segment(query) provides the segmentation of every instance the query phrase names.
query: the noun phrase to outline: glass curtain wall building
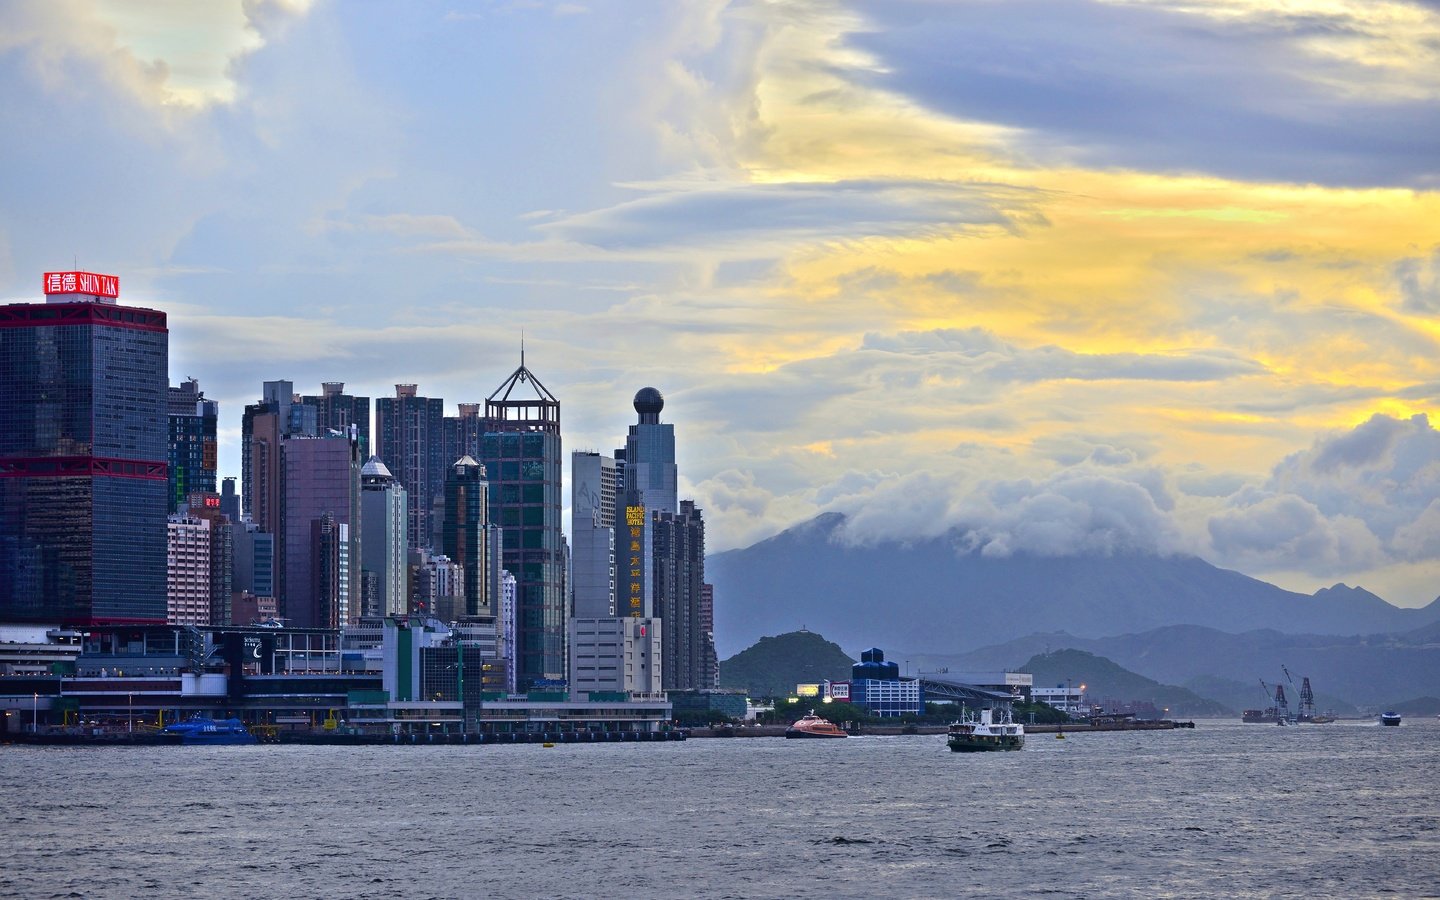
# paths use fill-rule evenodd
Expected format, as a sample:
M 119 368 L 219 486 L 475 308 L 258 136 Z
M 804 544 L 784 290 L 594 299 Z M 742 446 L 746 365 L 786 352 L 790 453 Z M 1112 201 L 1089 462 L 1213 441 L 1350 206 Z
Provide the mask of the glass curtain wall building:
M 172 514 L 176 513 L 193 492 L 215 493 L 217 489 L 217 442 L 218 402 L 206 399 L 196 379 L 188 379 L 177 387 L 171 386 L 168 391 L 169 463 L 169 491 L 166 510 Z
M 0 621 L 58 621 L 75 624 L 162 623 L 166 620 L 167 571 L 168 327 L 164 312 L 117 305 L 118 279 L 86 273 L 54 273 L 46 278 L 46 303 L 0 305 L 0 537 Z M 91 294 L 82 286 L 107 280 Z
M 442 496 L 446 468 L 456 457 L 450 457 L 444 444 L 443 399 L 418 396 L 416 384 L 396 384 L 396 397 L 376 399 L 377 435 L 377 455 L 406 489 L 409 506 L 408 538 L 411 549 L 430 549 L 436 540 L 432 520 L 434 504 Z
M 515 625 L 517 684 L 522 691 L 541 681 L 563 680 L 566 676 L 566 553 L 561 522 L 561 445 L 559 401 L 526 369 L 522 352 L 521 366 L 486 400 L 485 430 L 481 437 L 479 462 L 485 466 L 489 483 L 490 521 L 501 528 L 503 566 L 516 578 Z

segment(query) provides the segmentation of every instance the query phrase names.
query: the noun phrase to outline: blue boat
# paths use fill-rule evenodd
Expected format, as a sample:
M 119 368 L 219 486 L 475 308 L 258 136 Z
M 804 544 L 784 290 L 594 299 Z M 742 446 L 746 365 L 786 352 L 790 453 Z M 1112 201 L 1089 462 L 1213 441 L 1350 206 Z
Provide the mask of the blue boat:
M 162 734 L 186 745 L 225 745 L 254 744 L 258 742 L 239 719 L 234 718 L 219 720 L 195 717 L 184 721 L 167 726 L 162 730 Z
M 1384 726 L 1400 726 L 1402 718 L 1398 712 L 1392 711 L 1385 711 L 1380 718 L 1380 724 Z

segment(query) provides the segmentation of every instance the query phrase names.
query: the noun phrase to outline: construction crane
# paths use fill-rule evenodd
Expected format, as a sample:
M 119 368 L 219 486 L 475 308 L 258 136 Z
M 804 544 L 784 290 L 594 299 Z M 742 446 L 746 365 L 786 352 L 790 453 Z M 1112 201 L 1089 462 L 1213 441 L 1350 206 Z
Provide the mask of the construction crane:
M 1288 704 L 1283 684 L 1277 683 L 1274 689 L 1273 696 L 1274 704 L 1273 708 L 1277 719 L 1288 724 L 1289 717 L 1290 719 Z M 1268 697 L 1270 693 L 1270 687 L 1260 678 L 1260 682 Z

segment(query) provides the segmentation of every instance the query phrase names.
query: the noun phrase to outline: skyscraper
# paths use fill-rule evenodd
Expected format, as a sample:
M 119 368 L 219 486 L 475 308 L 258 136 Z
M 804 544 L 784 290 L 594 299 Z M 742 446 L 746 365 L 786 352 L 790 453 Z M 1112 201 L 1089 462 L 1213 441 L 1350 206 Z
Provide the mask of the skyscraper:
M 317 436 L 317 408 L 296 402 L 291 381 L 278 380 L 264 382 L 261 402 L 245 406 L 242 416 L 241 483 L 244 512 L 264 531 L 274 534 L 280 529 L 280 510 L 282 494 L 281 469 L 281 445 L 284 440 L 298 436 Z
M 357 438 L 332 436 L 323 438 L 296 436 L 282 442 L 282 525 L 278 543 L 279 607 L 281 616 L 297 627 L 339 627 L 358 617 L 358 609 L 352 609 L 351 598 L 359 598 L 359 567 L 349 563 L 360 558 L 361 527 L 360 514 L 360 462 Z
M 560 402 L 526 369 L 523 354 L 520 365 L 488 399 L 479 459 L 489 475 L 490 521 L 501 525 L 504 567 L 516 577 L 515 623 L 517 682 L 522 690 L 542 679 L 565 679 L 566 600 L 565 551 L 561 521 L 561 467 Z
M 405 489 L 378 457 L 371 457 L 362 468 L 361 518 L 363 525 L 361 548 L 361 572 L 373 573 L 378 581 L 379 615 L 404 615 L 409 611 L 408 592 L 408 503 Z
M 345 394 L 343 382 L 324 382 L 320 395 L 305 395 L 301 397 L 302 404 L 316 408 L 317 433 L 322 435 L 329 431 L 347 434 L 351 425 L 356 426 L 361 458 L 366 460 L 370 459 L 371 433 L 371 402 L 369 397 Z
M 655 565 L 653 531 L 654 515 L 661 513 L 676 514 L 678 498 L 678 479 L 676 463 L 674 425 L 659 422 L 665 399 L 657 389 L 646 386 L 635 394 L 633 406 L 639 417 L 637 424 L 630 425 L 625 447 L 617 450 L 615 456 L 617 468 L 616 523 L 625 523 L 626 534 L 617 533 L 617 556 L 622 560 L 620 581 L 624 588 L 616 599 L 619 614 L 646 616 L 657 615 L 651 578 Z M 639 543 L 640 566 L 628 565 L 634 554 L 631 544 Z M 637 541 L 631 533 L 637 519 L 643 532 Z
M 592 451 L 577 451 L 572 454 L 571 542 L 572 546 L 572 616 L 579 618 L 602 618 L 616 615 L 617 556 L 615 518 L 617 472 L 615 460 Z
M 455 457 L 447 459 L 444 444 L 443 399 L 418 396 L 416 384 L 397 384 L 395 398 L 380 398 L 376 400 L 377 428 L 377 454 L 406 489 L 409 506 L 408 538 L 412 549 L 429 549 L 435 542 L 432 523 L 432 509 L 443 491 L 445 468 Z
M 484 420 L 481 414 L 481 405 L 477 403 L 459 403 L 457 417 L 443 417 L 444 442 L 447 456 L 452 460 L 467 456 L 478 459 L 480 437 L 484 431 Z
M 707 649 L 713 647 L 707 640 L 702 613 L 704 590 L 705 535 L 702 515 L 692 500 L 680 501 L 678 514 L 659 512 L 653 518 L 655 567 L 653 573 L 656 616 L 662 623 L 662 685 L 664 690 L 708 689 L 714 687 Z
M 469 456 L 463 456 L 448 467 L 445 484 L 441 551 L 465 570 L 463 609 L 458 617 L 494 616 L 489 567 L 491 557 L 487 544 L 490 536 L 486 468 Z
M 118 278 L 83 272 L 57 272 L 44 276 L 45 303 L 0 305 L 0 561 L 0 621 L 62 621 L 74 624 L 166 621 L 168 329 L 164 312 L 118 305 Z
M 180 387 L 171 386 L 168 391 L 169 467 L 167 510 L 173 514 L 185 503 L 190 492 L 216 492 L 218 402 L 205 398 L 196 379 L 187 379 Z

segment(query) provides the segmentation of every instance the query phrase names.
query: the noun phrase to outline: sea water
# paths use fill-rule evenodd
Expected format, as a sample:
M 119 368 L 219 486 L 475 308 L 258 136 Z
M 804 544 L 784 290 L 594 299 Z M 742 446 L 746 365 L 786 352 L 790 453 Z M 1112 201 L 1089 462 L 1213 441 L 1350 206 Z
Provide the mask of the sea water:
M 24 897 L 955 897 L 1415 897 L 1440 895 L 1440 728 L 1432 721 L 1385 729 L 1365 722 L 1283 727 L 1201 721 L 1194 730 L 1030 736 L 1022 752 L 953 755 L 942 736 L 861 737 L 830 741 L 734 738 L 655 744 L 537 746 L 0 748 L 0 895 Z

